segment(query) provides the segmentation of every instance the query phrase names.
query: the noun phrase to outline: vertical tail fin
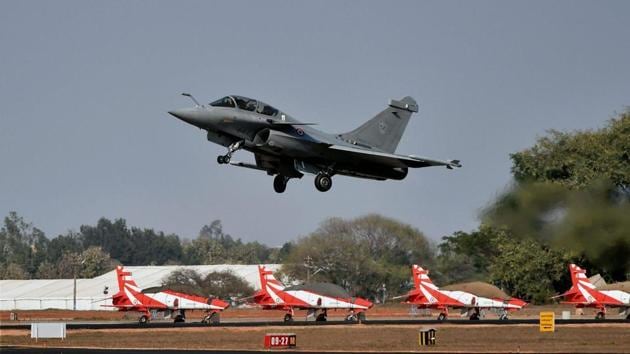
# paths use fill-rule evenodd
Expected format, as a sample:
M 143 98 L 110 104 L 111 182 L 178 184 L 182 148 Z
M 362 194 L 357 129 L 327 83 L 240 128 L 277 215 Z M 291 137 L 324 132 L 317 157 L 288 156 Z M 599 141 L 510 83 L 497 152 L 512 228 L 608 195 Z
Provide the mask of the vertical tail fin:
M 414 287 L 417 291 L 420 287 L 421 283 L 424 284 L 430 284 L 434 286 L 434 285 L 428 275 L 428 270 L 426 270 L 419 266 L 414 264 L 412 267 L 412 271 L 414 283 Z
M 124 266 L 116 266 L 116 272 L 119 291 L 124 292 L 125 287 L 128 287 L 136 291 L 140 291 L 135 281 L 132 277 L 132 273 L 124 270 Z
M 261 286 L 261 290 L 263 290 L 264 291 L 268 283 L 275 285 L 275 287 L 279 287 L 284 288 L 284 285 L 279 281 L 275 278 L 272 271 L 267 269 L 263 266 L 259 265 L 258 267 Z
M 575 264 L 569 264 L 569 268 L 571 276 L 572 284 L 574 287 L 578 285 L 586 288 L 595 289 L 595 287 L 590 281 L 586 275 L 586 271 Z
M 340 134 L 341 138 L 354 144 L 361 146 L 373 147 L 388 153 L 394 153 L 397 147 L 412 114 L 418 111 L 418 106 L 415 100 L 408 96 L 400 100 L 391 100 L 389 106 L 384 110 L 368 121 L 356 129 L 348 133 Z

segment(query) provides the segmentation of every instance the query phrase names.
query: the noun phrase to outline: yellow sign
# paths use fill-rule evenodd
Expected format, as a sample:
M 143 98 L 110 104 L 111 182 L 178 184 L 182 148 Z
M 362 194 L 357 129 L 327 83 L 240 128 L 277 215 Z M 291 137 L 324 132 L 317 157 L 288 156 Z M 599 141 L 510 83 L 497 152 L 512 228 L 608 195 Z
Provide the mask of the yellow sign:
M 555 316 L 554 312 L 540 312 L 539 317 L 539 326 L 540 332 L 554 332 L 555 330 Z

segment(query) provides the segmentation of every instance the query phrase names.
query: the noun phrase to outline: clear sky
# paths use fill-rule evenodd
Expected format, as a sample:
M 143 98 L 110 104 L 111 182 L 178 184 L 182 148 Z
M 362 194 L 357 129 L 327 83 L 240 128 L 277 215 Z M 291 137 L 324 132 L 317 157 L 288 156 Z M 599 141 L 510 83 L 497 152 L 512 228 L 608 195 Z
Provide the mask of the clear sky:
M 378 212 L 413 225 L 435 240 L 458 230 L 473 230 L 478 224 L 478 212 L 511 182 L 509 153 L 528 147 L 548 129 L 564 130 L 598 128 L 630 102 L 630 1 L 346 1 L 221 1 L 0 1 L 0 215 L 16 211 L 52 237 L 85 224 L 94 224 L 99 217 L 126 218 L 129 224 L 194 237 L 202 225 L 220 218 L 226 232 L 249 241 L 257 240 L 273 246 L 311 232 L 328 216 L 353 217 Z M 217 165 L 215 157 L 225 149 L 206 141 L 203 132 L 168 115 L 167 110 L 191 105 L 180 92 L 191 92 L 204 103 L 230 93 L 261 99 L 303 121 L 320 123 L 319 128 L 333 133 L 351 130 L 384 108 L 390 98 L 415 97 L 421 112 L 412 117 L 397 152 L 462 161 L 464 168 L 452 171 L 441 168 L 413 169 L 404 181 L 377 182 L 337 176 L 329 193 L 316 192 L 311 175 L 290 184 L 282 196 L 273 191 L 272 178 L 259 171 Z M 253 161 L 251 154 L 240 150 L 233 159 Z

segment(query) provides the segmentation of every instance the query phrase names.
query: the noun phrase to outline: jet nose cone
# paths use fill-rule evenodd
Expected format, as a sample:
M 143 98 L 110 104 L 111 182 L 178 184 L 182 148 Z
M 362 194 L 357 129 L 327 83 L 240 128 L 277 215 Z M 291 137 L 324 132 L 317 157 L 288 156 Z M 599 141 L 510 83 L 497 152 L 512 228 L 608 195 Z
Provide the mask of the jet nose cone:
M 168 113 L 177 118 L 186 121 L 186 120 L 190 120 L 192 117 L 192 111 L 189 109 L 174 109 L 176 110 L 172 110 L 168 111 Z

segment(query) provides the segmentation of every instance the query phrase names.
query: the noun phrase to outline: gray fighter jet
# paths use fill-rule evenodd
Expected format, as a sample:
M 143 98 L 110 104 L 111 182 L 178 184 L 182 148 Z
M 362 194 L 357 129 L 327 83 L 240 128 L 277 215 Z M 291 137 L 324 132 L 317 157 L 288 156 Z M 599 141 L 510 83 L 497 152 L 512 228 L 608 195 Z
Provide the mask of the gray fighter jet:
M 202 105 L 190 94 L 182 93 L 195 102 L 195 107 L 168 111 L 174 116 L 207 132 L 207 139 L 212 142 L 227 147 L 227 154 L 216 157 L 218 163 L 265 171 L 270 176 L 275 176 L 273 186 L 277 193 L 283 193 L 290 178 L 302 178 L 305 173 L 315 174 L 315 187 L 323 193 L 331 189 L 333 175 L 341 175 L 378 180 L 396 179 L 401 180 L 407 176 L 408 169 L 433 166 L 444 166 L 449 169 L 461 166 L 458 160 L 443 161 L 410 155 L 398 155 L 395 151 L 412 114 L 418 111 L 418 105 L 412 97 L 406 97 L 400 100 L 392 100 L 384 110 L 353 131 L 339 134 L 328 134 L 313 128 L 314 123 L 299 122 L 288 114 L 260 101 L 237 95 L 226 96 L 207 105 Z M 233 153 L 241 149 L 252 152 L 255 157 L 255 163 L 237 162 L 231 161 Z

